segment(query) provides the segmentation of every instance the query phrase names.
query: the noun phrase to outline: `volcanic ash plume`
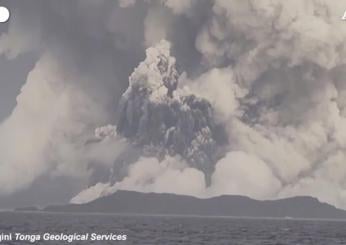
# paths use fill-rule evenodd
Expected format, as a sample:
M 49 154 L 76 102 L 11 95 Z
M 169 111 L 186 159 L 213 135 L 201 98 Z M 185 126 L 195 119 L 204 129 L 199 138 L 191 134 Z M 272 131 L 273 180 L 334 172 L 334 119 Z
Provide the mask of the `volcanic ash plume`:
M 220 157 L 222 153 L 222 147 L 227 141 L 221 137 L 223 129 L 215 122 L 213 114 L 213 109 L 210 103 L 206 100 L 187 93 L 183 90 L 178 88 L 179 73 L 176 68 L 176 60 L 170 54 L 170 44 L 166 41 L 161 41 L 155 46 L 147 49 L 146 54 L 146 59 L 134 70 L 129 79 L 129 87 L 123 95 L 120 103 L 119 114 L 119 121 L 117 127 L 118 134 L 127 138 L 135 145 L 140 146 L 143 150 L 143 154 L 147 156 L 156 156 L 161 160 L 167 155 L 173 156 L 179 155 L 188 162 L 190 166 L 199 169 L 205 173 L 208 181 L 213 170 L 216 162 Z
M 206 185 L 211 185 L 212 177 L 216 167 L 216 163 L 224 156 L 227 143 L 225 129 L 215 121 L 214 110 L 210 102 L 206 99 L 190 94 L 187 89 L 177 88 L 180 76 L 176 68 L 176 59 L 170 55 L 170 42 L 163 40 L 156 45 L 146 50 L 146 59 L 136 68 L 129 78 L 129 86 L 122 96 L 119 105 L 118 123 L 115 127 L 110 125 L 95 129 L 96 140 L 90 141 L 90 145 L 109 145 L 108 141 L 115 141 L 118 149 L 120 145 L 127 145 L 120 149 L 110 171 L 107 165 L 102 171 L 94 171 L 88 188 L 82 191 L 70 201 L 74 203 L 84 203 L 112 193 L 119 189 L 142 191 L 168 192 L 199 196 L 206 195 Z M 171 184 L 178 180 L 179 184 Z

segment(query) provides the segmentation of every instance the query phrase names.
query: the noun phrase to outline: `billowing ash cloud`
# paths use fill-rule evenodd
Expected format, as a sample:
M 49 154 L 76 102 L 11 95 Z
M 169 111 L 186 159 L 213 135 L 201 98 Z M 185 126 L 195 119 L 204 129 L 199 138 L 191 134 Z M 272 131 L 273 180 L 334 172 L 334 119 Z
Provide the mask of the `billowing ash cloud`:
M 7 33 L 0 37 L 0 50 L 10 58 L 27 51 L 39 51 L 42 55 L 18 98 L 18 104 L 9 118 L 2 124 L 0 146 L 7 150 L 0 157 L 0 194 L 28 186 L 39 175 L 58 172 L 64 175 L 74 173 L 85 181 L 92 175 L 91 187 L 81 192 L 73 201 L 82 202 L 123 189 L 190 194 L 203 197 L 224 194 L 243 194 L 262 199 L 301 195 L 311 195 L 340 207 L 346 207 L 346 169 L 345 165 L 346 131 L 345 110 L 346 24 L 339 20 L 346 8 L 346 2 L 325 0 L 289 1 L 248 0 L 180 1 L 159 0 L 145 1 L 68 1 L 58 5 L 56 1 L 10 1 L 21 17 L 11 22 Z M 95 128 L 106 124 L 117 125 L 98 129 L 96 139 L 91 136 Z M 34 170 L 28 175 L 23 164 L 30 166 Z M 138 65 L 145 55 L 144 51 L 148 46 L 147 58 Z M 182 67 L 177 70 L 173 56 Z M 167 44 L 171 43 L 171 55 Z M 93 152 L 92 158 L 85 152 Z
M 197 97 L 182 90 L 177 88 L 179 75 L 176 69 L 176 60 L 170 54 L 170 44 L 166 41 L 162 41 L 157 45 L 146 50 L 147 57 L 135 70 L 131 75 L 129 79 L 129 87 L 124 93 L 120 102 L 120 114 L 117 126 L 118 133 L 131 140 L 135 145 L 140 146 L 143 150 L 143 154 L 153 154 L 159 157 L 163 157 L 167 155 L 180 155 L 193 167 L 201 170 L 209 177 L 214 169 L 214 165 L 220 157 L 222 153 L 222 147 L 226 144 L 226 139 L 222 139 L 224 132 L 222 127 L 215 123 L 213 109 L 210 103 L 205 99 Z
M 6 4 L 11 9 L 12 15 L 7 31 L 0 34 L 0 53 L 11 59 L 33 52 L 39 54 L 39 59 L 28 77 L 17 98 L 17 104 L 10 116 L 0 125 L 0 145 L 1 149 L 0 160 L 0 195 L 12 193 L 27 187 L 36 179 L 43 175 L 48 175 L 53 179 L 65 175 L 84 180 L 94 171 L 89 167 L 97 163 L 108 164 L 109 158 L 114 152 L 109 147 L 116 148 L 118 144 L 110 141 L 106 156 L 107 148 L 86 144 L 97 126 L 115 122 L 115 105 L 126 88 L 128 75 L 141 56 L 141 32 L 128 32 L 126 28 L 141 29 L 141 22 L 138 10 L 120 10 L 116 2 L 110 1 L 74 1 L 63 1 L 59 3 L 52 1 L 29 0 L 24 2 L 20 1 L 10 1 Z M 125 26 L 119 22 L 118 17 L 127 22 Z M 130 18 L 131 14 L 139 19 Z M 89 152 L 93 155 L 88 157 Z

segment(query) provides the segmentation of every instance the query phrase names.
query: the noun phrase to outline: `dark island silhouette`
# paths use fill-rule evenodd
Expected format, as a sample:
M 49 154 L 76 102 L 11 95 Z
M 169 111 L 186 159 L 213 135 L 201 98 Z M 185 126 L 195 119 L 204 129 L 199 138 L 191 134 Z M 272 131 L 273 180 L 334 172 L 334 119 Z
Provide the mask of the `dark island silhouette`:
M 103 197 L 89 203 L 83 204 L 73 204 L 49 206 L 39 211 L 51 212 L 96 213 L 130 214 L 151 215 L 173 215 L 222 216 L 264 218 L 288 218 L 327 219 L 346 219 L 346 210 L 337 209 L 333 206 L 326 203 L 321 203 L 318 199 L 306 196 L 295 197 L 277 200 L 271 200 L 261 201 L 242 196 L 228 195 L 205 199 L 201 199 L 189 196 L 170 194 L 148 193 L 142 193 L 130 191 L 119 191 L 109 196 Z

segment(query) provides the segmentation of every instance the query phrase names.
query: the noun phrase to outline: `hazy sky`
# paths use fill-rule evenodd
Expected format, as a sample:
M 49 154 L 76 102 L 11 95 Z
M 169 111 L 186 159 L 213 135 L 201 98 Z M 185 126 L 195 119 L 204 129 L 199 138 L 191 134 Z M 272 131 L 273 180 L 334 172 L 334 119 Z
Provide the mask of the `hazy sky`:
M 15 59 L 10 61 L 3 55 L 1 56 L 0 61 L 0 74 L 1 72 L 0 93 L 1 102 L 0 105 L 0 119 L 3 120 L 9 116 L 15 105 L 16 101 L 16 97 L 19 93 L 21 88 L 25 82 L 29 71 L 32 70 L 33 67 L 37 58 L 36 56 L 31 54 L 32 55 L 24 55 Z
M 142 191 L 167 192 L 205 197 L 226 194 L 240 194 L 259 199 L 269 199 L 300 195 L 309 195 L 346 209 L 346 56 L 346 23 L 340 20 L 346 8 L 346 0 L 291 0 L 150 0 L 146 1 L 126 0 L 18 0 L 4 1 L 0 3 L 8 6 L 12 14 L 9 24 L 0 25 L 0 162 L 0 208 L 27 205 L 42 205 L 52 202 L 83 202 L 123 189 Z M 178 178 L 180 185 L 171 184 Z

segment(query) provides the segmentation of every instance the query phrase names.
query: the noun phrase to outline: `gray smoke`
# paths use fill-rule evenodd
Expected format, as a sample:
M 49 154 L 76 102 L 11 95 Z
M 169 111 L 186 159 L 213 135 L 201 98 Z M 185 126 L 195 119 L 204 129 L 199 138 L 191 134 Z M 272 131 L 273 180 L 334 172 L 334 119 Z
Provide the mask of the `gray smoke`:
M 224 194 L 241 194 L 263 199 L 300 195 L 311 195 L 341 207 L 346 207 L 345 188 L 346 133 L 345 109 L 346 25 L 340 19 L 346 9 L 346 1 L 314 0 L 271 1 L 261 0 L 172 1 L 168 0 L 135 1 L 85 0 L 75 1 L 11 0 L 10 6 L 14 15 L 7 31 L 0 36 L 0 52 L 12 59 L 28 52 L 40 53 L 40 58 L 18 97 L 17 105 L 10 117 L 0 127 L 0 145 L 4 152 L 0 156 L 0 193 L 10 193 L 25 188 L 41 175 L 68 176 L 85 181 L 96 185 L 81 192 L 73 201 L 84 201 L 122 189 L 181 193 L 199 196 L 210 196 Z M 144 51 L 147 47 L 156 47 L 162 38 L 171 43 L 171 54 L 163 56 L 152 63 L 154 71 L 142 68 L 148 66 Z M 118 125 L 97 129 L 97 137 L 93 138 L 94 129 L 107 124 Z M 205 174 L 209 175 L 210 183 L 205 184 Z M 173 56 L 182 67 L 169 66 L 176 62 Z M 224 128 L 226 140 L 219 136 Z
M 118 133 L 123 136 L 130 139 L 132 143 L 143 149 L 143 155 L 154 155 L 162 159 L 167 155 L 175 156 L 179 155 L 187 161 L 191 167 L 201 170 L 205 173 L 209 182 L 216 162 L 221 158 L 222 148 L 226 145 L 227 139 L 223 139 L 224 133 L 222 126 L 217 124 L 214 118 L 214 112 L 211 104 L 205 99 L 197 97 L 192 94 L 188 94 L 181 89 L 177 89 L 179 76 L 176 66 L 176 60 L 170 54 L 170 44 L 166 41 L 161 41 L 159 44 L 147 50 L 147 57 L 135 70 L 130 77 L 129 87 L 123 95 L 120 104 L 120 114 L 117 126 Z
M 148 191 L 186 193 L 186 189 L 178 185 L 173 191 L 165 181 L 170 176 L 180 177 L 185 186 L 192 183 L 185 178 L 194 180 L 194 187 L 189 190 L 191 195 L 206 196 L 225 194 L 243 194 L 258 198 L 274 198 L 295 195 L 311 195 L 341 207 L 345 207 L 345 146 L 344 87 L 345 48 L 346 26 L 339 20 L 346 8 L 346 2 L 314 1 L 278 1 L 274 3 L 270 1 L 213 1 L 213 6 L 193 4 L 178 12 L 174 10 L 174 6 L 165 5 L 176 15 L 186 21 L 186 28 L 181 26 L 176 30 L 174 24 L 170 23 L 160 37 L 173 41 L 170 33 L 175 31 L 177 35 L 193 24 L 198 30 L 194 38 L 195 46 L 202 55 L 202 60 L 195 60 L 199 65 L 199 71 L 190 71 L 179 83 L 193 94 L 206 99 L 214 106 L 216 119 L 226 125 L 229 142 L 229 153 L 216 164 L 209 188 L 205 188 L 205 183 L 196 174 L 186 173 L 189 168 L 181 159 L 166 159 L 162 162 L 149 164 L 147 159 L 142 159 L 130 167 L 129 176 L 122 181 L 105 188 L 105 193 L 110 193 L 120 188 Z M 156 25 L 161 26 L 163 16 L 156 15 Z M 95 190 L 90 190 L 89 194 L 101 195 Z M 203 19 L 199 19 L 201 13 L 205 13 Z
M 7 31 L 0 34 L 0 53 L 10 59 L 29 53 L 37 53 L 39 58 L 34 68 L 28 75 L 26 82 L 17 98 L 17 103 L 11 114 L 0 126 L 0 145 L 3 152 L 0 156 L 0 194 L 9 194 L 28 187 L 36 179 L 45 174 L 53 178 L 63 175 L 84 180 L 94 171 L 89 165 L 108 164 L 110 153 L 104 160 L 106 149 L 93 145 L 96 149 L 90 150 L 91 145 L 85 144 L 92 135 L 95 128 L 101 125 L 115 122 L 115 106 L 127 86 L 129 73 L 139 61 L 142 54 L 142 29 L 145 12 L 137 9 L 130 10 L 119 9 L 117 2 L 109 1 L 59 1 L 31 0 L 27 1 L 9 1 L 5 4 L 11 9 L 12 15 Z M 110 142 L 116 148 L 118 143 Z M 92 152 L 92 156 L 88 156 L 88 152 Z M 137 19 L 130 16 L 138 16 Z M 134 30 L 130 32 L 126 28 Z

